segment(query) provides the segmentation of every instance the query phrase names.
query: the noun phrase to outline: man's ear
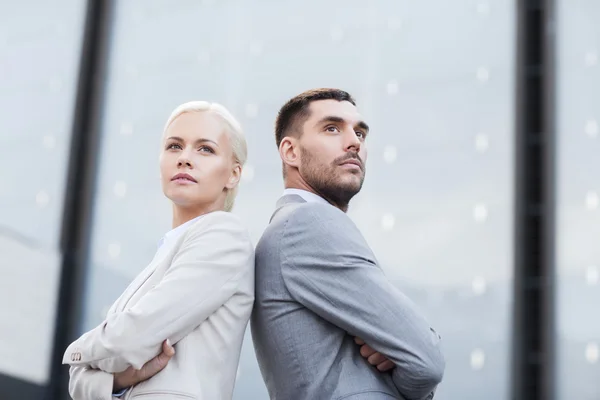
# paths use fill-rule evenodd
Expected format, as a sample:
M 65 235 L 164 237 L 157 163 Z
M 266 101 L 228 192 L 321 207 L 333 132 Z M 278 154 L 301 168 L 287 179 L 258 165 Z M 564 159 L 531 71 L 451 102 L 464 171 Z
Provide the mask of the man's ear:
M 300 151 L 299 142 L 297 138 L 291 137 L 284 137 L 280 143 L 279 150 L 280 156 L 284 166 L 288 166 L 298 168 L 300 164 Z

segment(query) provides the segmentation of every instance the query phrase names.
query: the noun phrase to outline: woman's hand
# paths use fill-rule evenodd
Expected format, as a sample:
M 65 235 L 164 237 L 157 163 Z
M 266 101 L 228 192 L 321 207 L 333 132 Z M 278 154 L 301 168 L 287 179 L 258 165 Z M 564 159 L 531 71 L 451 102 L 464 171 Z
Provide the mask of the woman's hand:
M 113 374 L 113 392 L 117 392 L 123 389 L 131 387 L 141 382 L 149 379 L 165 368 L 169 361 L 175 353 L 174 347 L 171 345 L 169 340 L 164 340 L 162 347 L 162 352 L 158 355 L 143 365 L 141 369 L 137 370 L 131 367 L 122 372 Z

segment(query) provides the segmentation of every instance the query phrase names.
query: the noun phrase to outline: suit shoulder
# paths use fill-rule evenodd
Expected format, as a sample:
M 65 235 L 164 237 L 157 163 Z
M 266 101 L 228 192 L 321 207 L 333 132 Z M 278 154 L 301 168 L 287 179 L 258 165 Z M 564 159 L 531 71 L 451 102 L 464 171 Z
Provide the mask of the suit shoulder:
M 342 211 L 332 205 L 313 202 L 307 202 L 297 207 L 288 217 L 288 223 L 299 224 L 304 224 L 308 223 L 312 224 L 316 223 L 321 224 L 325 222 L 334 220 L 339 221 L 348 219 L 347 215 Z
M 358 233 L 357 229 L 353 222 L 344 212 L 333 206 L 327 204 L 314 203 L 304 204 L 296 209 L 287 218 L 285 222 L 280 228 L 280 232 L 282 239 L 281 246 L 293 246 L 298 243 L 307 243 L 339 241 L 345 242 Z
M 274 244 L 279 243 L 281 237 L 285 232 L 288 225 L 295 220 L 302 220 L 302 217 L 311 213 L 312 203 L 296 203 L 285 206 L 275 211 L 270 222 L 263 232 L 259 241 L 257 244 L 257 252 L 266 247 L 271 248 Z

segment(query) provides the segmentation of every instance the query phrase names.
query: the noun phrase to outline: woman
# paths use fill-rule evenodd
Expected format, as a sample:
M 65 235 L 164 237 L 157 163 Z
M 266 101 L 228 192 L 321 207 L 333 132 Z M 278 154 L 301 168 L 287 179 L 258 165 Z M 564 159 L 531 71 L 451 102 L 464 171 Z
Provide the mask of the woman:
M 205 102 L 190 102 L 177 107 L 168 119 L 163 133 L 160 166 L 163 192 L 173 205 L 173 229 L 166 234 L 152 262 L 133 281 L 109 311 L 107 318 L 99 326 L 83 335 L 66 349 L 63 364 L 71 364 L 70 395 L 76 400 L 110 400 L 115 395 L 124 399 L 154 400 L 163 399 L 231 399 L 244 335 L 254 300 L 254 251 L 248 234 L 238 218 L 230 213 L 247 154 L 246 143 L 238 123 L 226 109 L 219 105 Z

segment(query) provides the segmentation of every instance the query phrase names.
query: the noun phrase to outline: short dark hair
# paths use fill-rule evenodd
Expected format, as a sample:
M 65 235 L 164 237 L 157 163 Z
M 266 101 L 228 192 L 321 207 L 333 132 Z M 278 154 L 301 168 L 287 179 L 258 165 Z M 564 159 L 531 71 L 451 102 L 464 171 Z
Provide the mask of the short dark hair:
M 301 132 L 299 125 L 305 122 L 310 115 L 310 103 L 320 100 L 328 100 L 347 101 L 356 106 L 354 98 L 348 93 L 342 90 L 333 88 L 319 88 L 306 91 L 294 97 L 285 103 L 281 108 L 278 114 L 275 125 L 275 135 L 276 143 L 278 147 L 285 136 L 289 136 L 291 131 L 295 130 L 299 135 Z

